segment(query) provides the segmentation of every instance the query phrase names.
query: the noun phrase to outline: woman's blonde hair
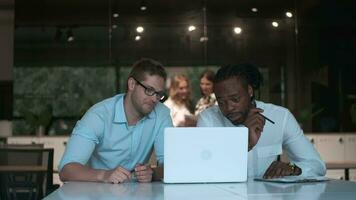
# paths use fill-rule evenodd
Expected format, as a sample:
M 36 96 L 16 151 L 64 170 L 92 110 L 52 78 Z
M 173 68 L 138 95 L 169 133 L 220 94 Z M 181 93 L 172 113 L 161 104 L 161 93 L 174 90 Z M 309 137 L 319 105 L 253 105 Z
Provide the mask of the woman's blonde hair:
M 169 94 L 172 100 L 176 103 L 181 105 L 182 104 L 186 106 L 190 111 L 191 107 L 191 94 L 190 83 L 186 75 L 181 74 L 179 75 L 175 75 L 175 76 L 171 78 L 171 81 L 169 90 Z M 184 99 L 184 100 L 179 97 L 178 91 L 179 87 L 179 83 L 183 81 L 186 81 L 188 86 L 188 94 L 186 99 Z

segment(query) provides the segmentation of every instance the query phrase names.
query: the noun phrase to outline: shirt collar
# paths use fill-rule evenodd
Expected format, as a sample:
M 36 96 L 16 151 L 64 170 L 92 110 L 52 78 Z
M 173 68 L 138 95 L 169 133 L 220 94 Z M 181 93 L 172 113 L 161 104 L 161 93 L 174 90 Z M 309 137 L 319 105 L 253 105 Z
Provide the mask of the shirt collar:
M 126 94 L 119 96 L 116 102 L 114 107 L 115 111 L 115 113 L 114 122 L 121 123 L 127 123 L 126 114 L 125 116 L 124 102 L 124 98 Z

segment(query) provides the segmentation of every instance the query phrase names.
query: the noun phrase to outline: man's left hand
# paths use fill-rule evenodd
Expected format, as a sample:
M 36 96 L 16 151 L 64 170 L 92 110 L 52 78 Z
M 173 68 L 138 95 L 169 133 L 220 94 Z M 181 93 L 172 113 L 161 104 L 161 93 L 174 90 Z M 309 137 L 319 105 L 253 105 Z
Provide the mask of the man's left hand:
M 152 181 L 152 177 L 153 171 L 149 165 L 144 165 L 138 164 L 138 166 L 137 164 L 135 168 L 134 171 L 135 169 L 135 174 L 138 181 L 139 182 L 150 182 Z
M 293 167 L 287 163 L 286 163 L 279 161 L 274 161 L 269 167 L 266 171 L 263 177 L 264 178 L 269 179 L 276 178 L 280 178 L 284 176 L 300 175 L 301 173 L 301 169 L 295 165 L 293 169 Z

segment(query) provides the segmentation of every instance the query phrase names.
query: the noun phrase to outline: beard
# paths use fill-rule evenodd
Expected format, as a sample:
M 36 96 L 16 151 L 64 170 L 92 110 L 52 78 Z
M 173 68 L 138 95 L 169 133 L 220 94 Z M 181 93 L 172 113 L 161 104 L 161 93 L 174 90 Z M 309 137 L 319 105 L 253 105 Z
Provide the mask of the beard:
M 232 124 L 237 125 L 237 126 L 243 124 L 247 118 L 248 112 L 249 111 L 245 111 L 243 112 L 238 112 L 230 113 L 226 116 Z
M 132 104 L 135 111 L 142 117 L 146 116 L 147 115 L 154 109 L 155 105 L 148 105 L 150 104 L 146 102 L 141 98 L 143 97 L 136 96 L 134 93 L 131 98 Z M 139 101 L 140 100 L 142 101 Z

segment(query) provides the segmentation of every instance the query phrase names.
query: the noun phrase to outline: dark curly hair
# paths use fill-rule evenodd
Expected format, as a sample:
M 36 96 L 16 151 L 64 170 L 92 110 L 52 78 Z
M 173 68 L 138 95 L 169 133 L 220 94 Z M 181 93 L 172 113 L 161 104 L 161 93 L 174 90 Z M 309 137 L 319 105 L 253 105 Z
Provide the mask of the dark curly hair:
M 250 64 L 239 64 L 237 65 L 230 65 L 222 66 L 217 72 L 214 79 L 214 84 L 230 78 L 233 77 L 237 77 L 241 78 L 242 82 L 246 88 L 249 84 L 254 90 L 260 89 L 259 88 L 263 81 L 263 78 L 257 67 L 254 66 Z

